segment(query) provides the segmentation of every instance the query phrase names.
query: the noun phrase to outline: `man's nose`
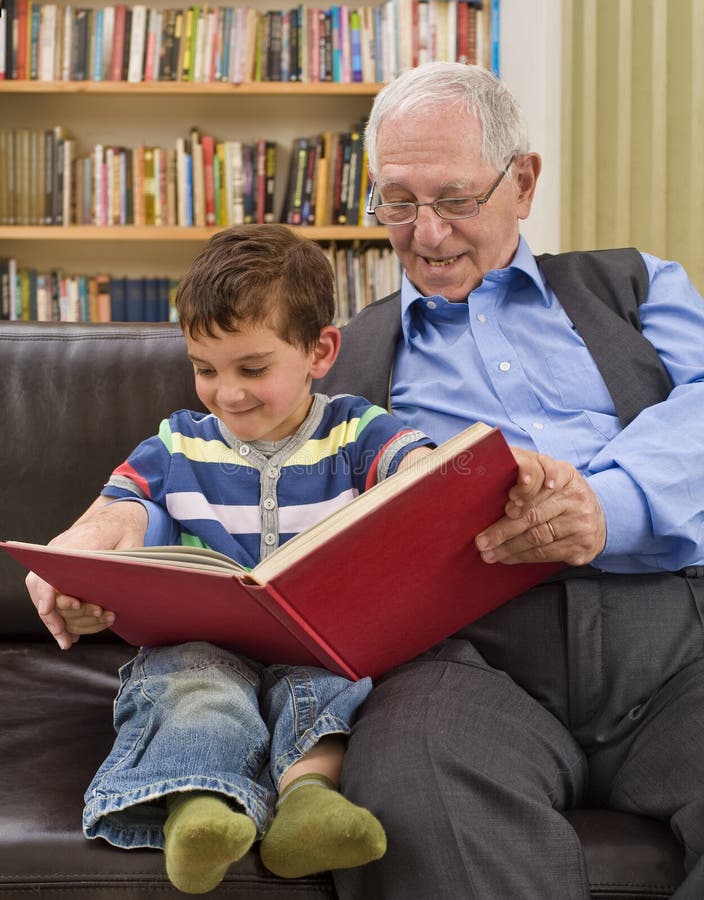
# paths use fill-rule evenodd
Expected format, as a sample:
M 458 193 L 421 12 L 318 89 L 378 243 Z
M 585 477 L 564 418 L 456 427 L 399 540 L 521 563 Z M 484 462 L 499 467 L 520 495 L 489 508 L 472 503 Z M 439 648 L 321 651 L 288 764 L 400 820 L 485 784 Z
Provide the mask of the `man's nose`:
M 452 229 L 452 223 L 448 220 L 442 218 L 437 214 L 431 204 L 419 206 L 417 210 L 417 217 L 414 224 L 415 234 L 421 244 L 428 245 L 435 245 L 439 243 L 449 234 Z

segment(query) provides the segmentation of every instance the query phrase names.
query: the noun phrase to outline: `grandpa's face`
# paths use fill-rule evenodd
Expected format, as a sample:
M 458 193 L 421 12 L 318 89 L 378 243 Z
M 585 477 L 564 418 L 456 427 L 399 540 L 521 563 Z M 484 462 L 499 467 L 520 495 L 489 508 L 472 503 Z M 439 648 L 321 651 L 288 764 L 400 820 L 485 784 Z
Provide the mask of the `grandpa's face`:
M 388 227 L 390 241 L 411 282 L 425 295 L 439 294 L 451 301 L 464 301 L 488 271 L 508 265 L 516 249 L 519 237 L 518 222 L 529 213 L 540 162 L 536 154 L 519 157 L 512 170 L 513 177 L 504 179 L 476 217 L 462 220 L 443 220 L 428 206 L 420 208 L 415 223 Z M 481 127 L 477 120 L 453 108 L 426 107 L 410 114 L 387 120 L 379 129 L 377 139 L 377 169 L 375 175 L 382 202 L 410 201 L 424 203 L 443 198 L 485 195 L 500 173 L 481 159 Z

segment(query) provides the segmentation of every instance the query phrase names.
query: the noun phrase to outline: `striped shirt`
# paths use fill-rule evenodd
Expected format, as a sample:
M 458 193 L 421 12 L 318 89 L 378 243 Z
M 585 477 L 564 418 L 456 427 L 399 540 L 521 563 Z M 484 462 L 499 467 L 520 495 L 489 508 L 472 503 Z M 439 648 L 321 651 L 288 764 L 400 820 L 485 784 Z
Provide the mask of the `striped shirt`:
M 107 497 L 148 499 L 167 511 L 174 523 L 170 542 L 209 547 L 226 554 L 248 568 L 255 565 L 279 545 L 341 507 L 363 491 L 394 472 L 402 458 L 412 449 L 432 444 L 421 432 L 405 427 L 397 419 L 362 398 L 348 395 L 331 398 L 316 393 L 307 418 L 295 433 L 278 442 L 241 442 L 213 415 L 180 409 L 162 422 L 157 435 L 142 442 L 121 466 L 116 468 L 102 492 Z

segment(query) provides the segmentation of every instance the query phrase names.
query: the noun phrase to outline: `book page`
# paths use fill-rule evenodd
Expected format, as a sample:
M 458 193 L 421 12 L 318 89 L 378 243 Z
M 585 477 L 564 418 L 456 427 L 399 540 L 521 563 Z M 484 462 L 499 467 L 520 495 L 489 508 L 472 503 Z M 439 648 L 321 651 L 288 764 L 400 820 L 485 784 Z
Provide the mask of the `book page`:
M 208 569 L 240 573 L 247 573 L 248 569 L 227 556 L 211 549 L 194 546 L 180 545 L 166 545 L 162 546 L 151 546 L 123 550 L 101 551 L 95 551 L 96 554 L 134 559 L 200 569 Z
M 204 571 L 223 572 L 233 575 L 247 575 L 250 570 L 223 554 L 207 548 L 176 545 L 152 546 L 128 549 L 112 550 L 93 550 L 53 547 L 17 541 L 1 542 L 8 547 L 24 548 L 35 551 L 44 551 L 65 556 L 94 558 L 99 557 L 115 558 L 129 561 L 160 564 Z

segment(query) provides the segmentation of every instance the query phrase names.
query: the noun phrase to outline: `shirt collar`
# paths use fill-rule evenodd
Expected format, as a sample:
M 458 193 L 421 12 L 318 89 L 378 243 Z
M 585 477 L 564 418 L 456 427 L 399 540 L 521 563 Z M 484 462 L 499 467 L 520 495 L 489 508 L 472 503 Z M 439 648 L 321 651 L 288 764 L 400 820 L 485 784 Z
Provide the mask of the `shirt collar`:
M 514 283 L 529 279 L 539 292 L 545 306 L 549 306 L 551 302 L 547 287 L 534 257 L 526 240 L 520 235 L 516 252 L 508 267 L 498 270 L 493 270 L 485 275 L 485 281 L 491 281 L 497 283 Z M 408 347 L 410 342 L 412 315 L 412 308 L 422 300 L 429 300 L 428 296 L 421 294 L 408 278 L 405 270 L 402 277 L 401 296 L 402 329 L 404 341 Z M 438 302 L 447 303 L 446 298 L 437 297 Z

